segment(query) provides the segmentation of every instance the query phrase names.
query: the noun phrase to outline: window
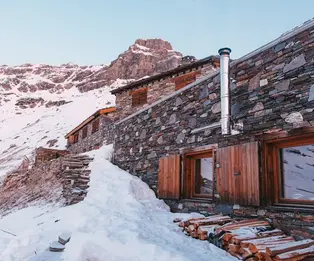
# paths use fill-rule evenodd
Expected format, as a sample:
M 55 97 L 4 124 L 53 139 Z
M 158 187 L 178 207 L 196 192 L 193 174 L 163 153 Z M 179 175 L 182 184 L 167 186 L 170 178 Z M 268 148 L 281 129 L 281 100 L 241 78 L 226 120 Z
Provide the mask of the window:
M 146 104 L 147 102 L 147 88 L 143 88 L 132 92 L 131 94 L 132 96 L 132 107 L 134 107 Z
M 314 204 L 314 135 L 310 136 L 306 136 L 294 138 L 287 138 L 272 142 L 267 145 L 266 153 L 268 153 L 268 162 L 266 162 L 266 174 L 274 182 L 270 182 L 269 186 L 273 183 L 272 191 L 274 195 L 272 201 L 276 204 L 288 203 L 309 204 Z
M 185 154 L 184 165 L 185 165 L 184 182 L 184 191 L 185 197 L 189 198 L 196 197 L 200 197 L 205 198 L 213 196 L 213 174 L 214 170 L 213 157 L 213 150 L 205 150 L 207 151 L 189 153 Z
M 75 134 L 74 134 L 73 138 L 73 142 L 74 144 L 78 142 L 79 138 L 79 134 L 77 133 Z
M 212 158 L 198 158 L 194 160 L 194 191 L 193 191 L 195 196 L 206 195 L 212 195 L 213 191 L 213 163 Z
M 82 139 L 86 138 L 88 133 L 88 127 L 87 126 L 83 128 L 82 133 Z
M 99 129 L 100 122 L 98 117 L 97 119 L 94 120 L 92 124 L 92 133 L 94 133 L 98 131 Z
M 199 71 L 195 71 L 190 73 L 189 73 L 179 76 L 175 78 L 175 90 L 178 90 L 195 81 L 196 79 L 196 75 L 200 73 Z

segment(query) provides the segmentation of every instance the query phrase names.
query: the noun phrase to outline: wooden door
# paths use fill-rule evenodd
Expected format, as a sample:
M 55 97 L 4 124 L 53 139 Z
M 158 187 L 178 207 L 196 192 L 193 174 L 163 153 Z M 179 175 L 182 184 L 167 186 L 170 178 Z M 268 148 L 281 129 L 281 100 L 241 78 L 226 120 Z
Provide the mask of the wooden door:
M 158 197 L 160 198 L 175 199 L 179 199 L 180 197 L 180 155 L 169 155 L 171 156 L 161 158 L 159 161 L 158 185 Z
M 260 203 L 259 167 L 258 152 L 258 142 L 252 142 L 239 145 L 222 148 L 217 149 L 217 163 L 221 164 L 217 171 L 217 190 L 223 203 L 246 205 L 253 205 L 258 206 Z

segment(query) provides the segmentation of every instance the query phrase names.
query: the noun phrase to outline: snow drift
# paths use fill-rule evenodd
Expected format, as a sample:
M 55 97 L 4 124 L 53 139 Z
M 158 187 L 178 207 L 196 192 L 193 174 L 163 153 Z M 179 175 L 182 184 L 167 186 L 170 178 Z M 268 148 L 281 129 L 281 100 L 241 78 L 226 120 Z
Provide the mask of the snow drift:
M 174 214 L 169 211 L 168 207 L 162 200 L 158 200 L 146 184 L 139 179 L 111 164 L 108 159 L 111 153 L 111 145 L 88 153 L 96 159 L 90 165 L 92 172 L 89 193 L 83 202 L 66 207 L 59 208 L 55 206 L 28 207 L 4 217 L 0 221 L 0 260 L 7 261 L 56 261 L 60 260 L 73 261 L 104 261 L 177 260 L 207 260 L 236 260 L 225 252 L 206 242 L 198 241 L 185 236 L 177 225 L 172 222 L 174 217 L 183 216 L 192 216 L 187 214 Z M 56 240 L 59 235 L 66 232 L 72 234 L 71 240 L 66 246 L 65 252 L 60 253 L 47 252 L 50 243 Z

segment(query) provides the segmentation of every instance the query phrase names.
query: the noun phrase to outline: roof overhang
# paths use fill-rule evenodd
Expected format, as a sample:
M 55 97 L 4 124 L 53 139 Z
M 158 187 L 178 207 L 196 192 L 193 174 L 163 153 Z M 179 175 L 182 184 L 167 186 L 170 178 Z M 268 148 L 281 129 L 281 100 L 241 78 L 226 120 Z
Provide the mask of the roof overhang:
M 146 85 L 152 82 L 159 80 L 163 78 L 169 77 L 188 70 L 191 70 L 200 66 L 207 64 L 212 64 L 216 66 L 219 66 L 219 56 L 215 56 L 214 55 L 201 59 L 191 63 L 179 66 L 171 70 L 146 78 L 136 81 L 135 81 L 111 91 L 112 94 L 120 93 L 121 92 L 138 87 L 144 85 Z
M 110 108 L 106 108 L 100 109 L 98 110 L 86 119 L 76 127 L 64 136 L 67 138 L 77 132 L 84 127 L 90 122 L 97 117 L 101 115 L 103 115 L 117 111 L 115 107 L 108 107 Z

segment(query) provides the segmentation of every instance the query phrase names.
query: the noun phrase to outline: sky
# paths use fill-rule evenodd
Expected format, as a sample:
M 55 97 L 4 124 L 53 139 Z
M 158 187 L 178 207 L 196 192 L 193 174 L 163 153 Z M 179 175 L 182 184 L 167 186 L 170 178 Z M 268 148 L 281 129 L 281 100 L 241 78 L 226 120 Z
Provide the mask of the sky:
M 192 55 L 199 59 L 217 53 L 217 49 L 228 46 L 232 49 L 231 58 L 236 59 L 278 37 L 283 33 L 308 20 L 314 16 L 314 1 L 310 0 L 291 1 L 287 0 L 122 0 L 8 0 L 0 0 L 0 64 L 15 65 L 26 63 L 36 64 L 41 63 L 56 65 L 70 62 L 82 65 L 89 65 L 108 64 L 124 51 L 139 38 L 161 38 L 170 42 L 175 50 L 179 51 L 186 55 Z

